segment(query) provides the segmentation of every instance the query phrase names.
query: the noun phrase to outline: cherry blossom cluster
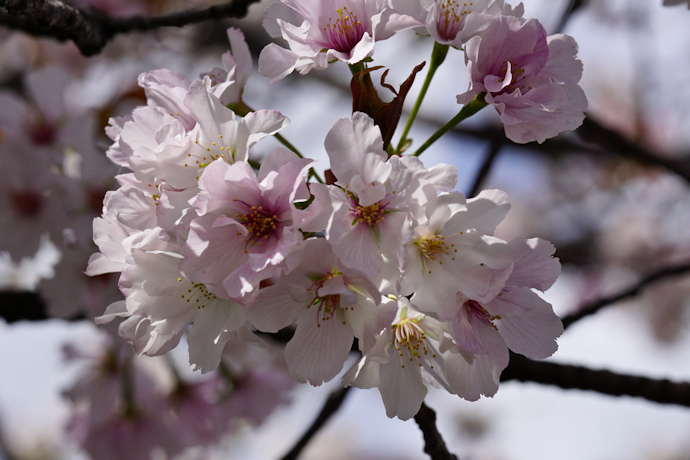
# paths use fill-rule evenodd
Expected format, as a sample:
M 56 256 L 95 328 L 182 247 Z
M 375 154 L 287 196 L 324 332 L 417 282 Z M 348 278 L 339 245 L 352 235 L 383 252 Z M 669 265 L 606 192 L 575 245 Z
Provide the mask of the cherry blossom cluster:
M 88 274 L 120 273 L 119 287 L 126 299 L 111 304 L 97 322 L 105 323 L 122 316 L 119 332 L 141 354 L 158 355 L 168 352 L 186 335 L 191 366 L 205 373 L 217 368 L 228 341 L 260 342 L 263 335 L 294 327 L 294 334 L 285 347 L 286 366 L 297 381 L 318 385 L 339 375 L 354 347 L 362 357 L 343 377 L 343 384 L 380 390 L 388 415 L 406 419 L 416 415 L 430 384 L 469 400 L 494 395 L 511 350 L 533 358 L 546 358 L 555 352 L 562 325 L 550 306 L 534 292 L 549 289 L 561 271 L 552 245 L 545 240 L 516 238 L 508 242 L 493 235 L 510 208 L 506 193 L 489 189 L 470 199 L 455 190 L 458 172 L 450 165 L 425 166 L 416 155 L 405 154 L 405 133 L 397 149 L 392 146 L 379 117 L 362 109 L 336 121 L 323 140 L 330 163 L 325 183 L 313 169 L 314 161 L 301 155 L 278 133 L 290 120 L 275 110 L 251 110 L 241 98 L 252 69 L 250 53 L 239 30 L 228 30 L 232 51 L 223 56 L 224 67 L 193 81 L 168 69 L 144 73 L 139 80 L 149 103 L 123 118 L 112 119 L 107 132 L 113 141 L 107 157 L 127 171 L 117 177 L 119 188 L 106 194 L 102 216 L 94 220 L 94 239 L 100 250 L 89 261 Z M 304 74 L 341 61 L 363 82 L 377 42 L 412 28 L 435 41 L 428 82 L 450 48 L 464 50 L 471 86 L 455 98 L 463 107 L 452 126 L 468 116 L 467 108 L 496 107 L 508 138 L 518 142 L 542 141 L 581 124 L 587 100 L 578 84 L 582 70 L 573 39 L 564 35 L 549 36 L 536 20 L 522 18 L 522 6 L 513 8 L 502 1 L 365 0 L 334 2 L 284 0 L 269 7 L 264 24 L 269 32 L 284 39 L 288 48 L 268 44 L 259 57 L 259 72 L 275 82 L 294 71 Z M 253 146 L 270 136 L 283 143 L 258 162 L 250 154 Z

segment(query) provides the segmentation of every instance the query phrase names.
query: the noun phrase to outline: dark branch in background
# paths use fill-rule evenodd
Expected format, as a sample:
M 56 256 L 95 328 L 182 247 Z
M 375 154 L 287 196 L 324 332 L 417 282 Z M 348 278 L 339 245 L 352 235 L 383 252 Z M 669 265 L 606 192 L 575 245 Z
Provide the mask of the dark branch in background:
M 0 0 L 0 7 L 4 8 L 5 12 L 0 11 L 0 24 L 38 36 L 52 37 L 60 41 L 72 40 L 84 56 L 97 55 L 115 35 L 128 32 L 149 30 L 162 27 L 180 27 L 199 22 L 224 18 L 240 18 L 246 16 L 249 6 L 260 0 L 235 0 L 225 4 L 213 6 L 202 10 L 191 10 L 155 17 L 114 18 L 99 12 L 81 9 L 67 5 L 58 0 Z
M 522 356 L 511 353 L 510 365 L 502 372 L 501 381 L 517 380 L 524 382 L 533 382 L 557 386 L 563 389 L 575 389 L 592 391 L 613 396 L 630 396 L 643 398 L 649 401 L 664 404 L 672 404 L 690 407 L 690 383 L 684 382 L 673 382 L 667 379 L 654 379 L 646 377 L 616 373 L 605 370 L 594 370 L 587 367 L 531 360 Z
M 511 148 L 518 148 L 549 155 L 567 152 L 582 151 L 599 156 L 609 154 L 632 160 L 645 165 L 660 167 L 672 173 L 681 177 L 690 184 L 690 158 L 683 156 L 676 158 L 664 158 L 652 152 L 645 147 L 627 139 L 617 132 L 601 125 L 593 119 L 588 117 L 584 121 L 583 125 L 574 132 L 582 141 L 570 136 L 561 136 L 547 140 L 541 144 L 532 143 L 524 144 L 510 143 Z M 475 128 L 457 127 L 448 132 L 455 135 L 464 136 L 486 141 L 491 141 L 495 135 L 495 130 L 491 127 Z M 440 121 L 419 115 L 418 120 L 434 125 L 440 125 Z
M 569 3 L 553 33 L 553 34 L 562 33 L 567 23 L 570 19 L 573 13 L 584 5 L 586 3 L 582 0 L 570 0 Z
M 576 312 L 565 317 L 562 320 L 564 327 L 567 328 L 575 322 L 585 317 L 598 312 L 601 308 L 624 299 L 637 295 L 647 286 L 657 281 L 671 277 L 690 273 L 690 263 L 683 264 L 671 267 L 667 267 L 645 277 L 635 284 L 613 295 L 602 298 L 582 308 Z
M 682 177 L 690 184 L 690 163 L 687 158 L 678 160 L 665 158 L 658 156 L 639 144 L 634 143 L 628 140 L 617 131 L 607 128 L 593 120 L 588 116 L 584 121 L 581 127 L 577 129 L 576 133 L 584 140 L 588 142 L 592 142 L 605 151 L 629 158 L 643 164 L 662 167 Z
M 332 393 L 327 399 L 322 409 L 312 424 L 309 428 L 290 451 L 286 455 L 282 457 L 282 460 L 296 460 L 301 452 L 311 439 L 340 408 L 351 387 L 345 387 Z
M 11 323 L 19 321 L 40 321 L 52 318 L 48 315 L 46 303 L 38 293 L 26 291 L 0 291 L 0 318 L 4 319 L 7 323 Z M 75 317 L 64 319 L 68 321 L 74 321 L 86 318 L 82 314 Z
M 423 433 L 425 444 L 424 452 L 428 454 L 432 460 L 457 460 L 457 456 L 449 452 L 443 439 L 436 426 L 436 413 L 423 402 L 422 406 L 414 418 Z
M 469 198 L 476 196 L 480 191 L 483 183 L 488 176 L 491 170 L 493 164 L 506 141 L 506 137 L 502 133 L 495 129 L 490 141 L 489 149 L 487 153 L 484 161 L 478 172 L 474 182 L 469 192 L 466 196 Z

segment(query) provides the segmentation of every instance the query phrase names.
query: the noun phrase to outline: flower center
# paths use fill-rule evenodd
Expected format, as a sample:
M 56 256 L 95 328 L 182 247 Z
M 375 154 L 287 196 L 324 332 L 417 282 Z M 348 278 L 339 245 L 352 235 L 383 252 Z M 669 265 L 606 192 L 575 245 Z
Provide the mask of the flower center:
M 373 227 L 383 222 L 385 213 L 385 204 L 381 205 L 380 202 L 365 207 L 357 205 L 353 210 L 355 215 L 353 222 L 353 226 L 356 223 L 361 222 Z
M 449 245 L 445 243 L 445 238 L 443 235 L 434 234 L 430 235 L 424 235 L 418 243 L 422 250 L 425 256 L 431 260 L 435 260 L 438 255 L 449 255 L 453 252 L 457 252 L 457 250 L 452 250 L 454 246 L 453 243 Z
M 216 299 L 217 299 L 216 295 L 209 293 L 206 287 L 203 283 L 195 283 L 185 278 L 180 277 L 176 280 L 180 283 L 190 283 L 185 293 L 181 294 L 181 299 L 185 300 L 188 303 L 194 303 L 198 310 L 204 308 L 208 303 Z
M 422 366 L 421 360 L 424 355 L 428 355 L 428 350 L 426 346 L 426 335 L 416 320 L 408 318 L 400 320 L 399 324 L 394 324 L 393 327 L 395 334 L 395 345 L 401 360 L 401 367 L 404 368 L 405 364 L 403 348 L 407 350 L 407 357 L 409 361 L 417 362 L 418 366 Z
M 520 82 L 525 79 L 526 75 L 524 67 L 520 67 L 512 61 L 503 60 L 501 68 L 496 78 L 501 81 L 506 80 L 506 76 L 510 71 L 510 80 L 508 84 L 499 91 L 490 91 L 495 95 L 513 92 L 515 89 L 519 88 L 522 94 L 527 93 L 531 88 L 531 86 L 524 85 L 520 85 Z
M 474 5 L 472 2 L 460 4 L 457 0 L 436 0 L 437 12 L 436 24 L 439 36 L 445 40 L 451 41 L 455 39 L 457 35 L 463 27 L 465 17 L 471 12 L 470 8 Z
M 323 29 L 332 48 L 338 51 L 347 53 L 350 52 L 361 39 L 364 34 L 364 28 L 358 19 L 356 14 L 352 14 L 345 6 L 337 9 L 338 17 L 334 19 L 329 17 L 327 25 Z
M 493 321 L 502 318 L 499 316 L 493 316 L 475 300 L 467 300 L 464 305 L 467 310 L 469 314 L 472 314 L 484 324 L 493 328 L 497 330 L 497 328 Z
M 221 158 L 229 164 L 235 164 L 235 154 L 236 147 L 232 144 L 228 145 L 223 139 L 223 135 L 219 135 L 218 141 L 214 141 L 209 145 L 205 146 L 200 143 L 199 140 L 195 140 L 195 144 L 199 146 L 201 150 L 197 152 L 187 154 L 187 158 L 184 167 L 200 168 L 204 168 L 214 161 Z M 199 178 L 197 175 L 197 181 Z
M 252 206 L 249 213 L 241 215 L 237 214 L 234 217 L 248 230 L 249 234 L 245 241 L 247 245 L 263 245 L 277 229 L 279 222 L 277 215 L 271 213 L 264 210 L 262 206 L 257 207 Z
M 329 272 L 323 277 L 314 282 L 307 290 L 307 291 L 316 293 L 314 299 L 306 308 L 310 308 L 315 305 L 317 305 L 317 327 L 321 327 L 321 321 L 327 321 L 333 318 L 339 309 L 344 310 L 349 309 L 354 310 L 354 306 L 346 307 L 342 307 L 340 304 L 341 294 L 331 294 L 323 296 L 318 296 L 318 290 L 322 288 L 327 280 L 331 279 L 342 274 L 335 267 L 332 272 Z M 347 324 L 343 314 L 343 324 Z

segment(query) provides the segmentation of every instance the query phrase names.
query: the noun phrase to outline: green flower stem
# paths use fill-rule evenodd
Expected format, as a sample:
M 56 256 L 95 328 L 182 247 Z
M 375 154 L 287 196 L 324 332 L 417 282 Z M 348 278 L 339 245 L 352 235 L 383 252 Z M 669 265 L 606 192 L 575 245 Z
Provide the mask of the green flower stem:
M 449 45 L 443 45 L 435 42 L 433 50 L 431 55 L 430 64 L 427 75 L 424 82 L 417 99 L 408 118 L 407 122 L 395 152 L 400 154 L 407 140 L 407 136 L 415 120 L 423 100 L 430 85 L 432 79 L 436 71 L 444 61 L 449 49 Z
M 484 100 L 484 93 L 480 93 L 471 101 L 462 108 L 459 113 L 432 135 L 412 156 L 420 156 L 426 149 L 447 132 L 453 128 L 462 121 L 478 112 L 480 110 L 488 105 Z
M 227 105 L 232 110 L 238 115 L 243 117 L 250 113 L 256 111 L 243 102 L 245 101 L 240 101 L 239 103 Z M 287 148 L 294 153 L 300 158 L 304 158 L 297 148 L 280 134 L 276 133 L 274 137 Z M 316 171 L 312 168 L 310 168 L 308 177 L 313 177 L 320 183 L 324 183 L 323 180 Z
M 353 76 L 357 74 L 357 73 L 365 68 L 365 64 L 364 61 L 360 61 L 360 62 L 353 64 L 348 65 L 350 69 Z

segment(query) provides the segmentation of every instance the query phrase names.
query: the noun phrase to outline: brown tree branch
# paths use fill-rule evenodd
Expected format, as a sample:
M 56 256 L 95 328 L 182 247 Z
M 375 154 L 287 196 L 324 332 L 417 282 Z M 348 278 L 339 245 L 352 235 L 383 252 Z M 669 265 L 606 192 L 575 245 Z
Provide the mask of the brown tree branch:
M 339 409 L 344 401 L 351 387 L 345 387 L 333 392 L 327 399 L 322 409 L 312 424 L 304 434 L 287 454 L 282 457 L 282 460 L 296 460 L 304 448 L 313 437 Z
M 485 158 L 476 176 L 473 184 L 466 196 L 469 198 L 476 196 L 481 190 L 482 185 L 488 176 L 494 163 L 497 158 L 500 151 L 507 141 L 507 139 L 502 132 L 495 129 L 490 139 L 489 149 L 488 150 Z
M 436 426 L 436 414 L 434 410 L 430 408 L 423 402 L 422 406 L 414 418 L 423 434 L 425 443 L 424 452 L 428 454 L 432 460 L 457 460 L 457 456 L 448 451 L 447 447 L 441 435 Z
M 618 373 L 606 370 L 595 370 L 588 367 L 531 360 L 522 356 L 511 353 L 510 363 L 501 376 L 501 381 L 515 380 L 525 382 L 533 382 L 556 386 L 563 389 L 576 389 L 595 392 L 613 396 L 628 396 L 637 397 L 661 404 L 672 404 L 690 407 L 690 382 L 674 382 L 667 379 L 656 379 L 645 377 Z
M 576 312 L 561 318 L 565 329 L 577 321 L 587 316 L 594 314 L 604 307 L 619 301 L 639 294 L 644 288 L 653 283 L 664 279 L 685 274 L 690 273 L 690 262 L 687 263 L 664 268 L 645 277 L 633 285 L 615 294 L 597 300 L 583 307 Z
M 135 31 L 143 31 L 163 27 L 180 27 L 195 23 L 223 18 L 240 18 L 245 16 L 250 5 L 260 0 L 234 0 L 228 3 L 214 6 L 201 10 L 191 10 L 154 17 L 141 17 L 115 18 L 102 13 L 78 8 L 67 5 L 58 0 L 0 0 L 0 7 L 4 8 L 5 12 L 0 11 L 0 24 L 38 36 L 48 36 L 61 41 L 72 40 L 84 56 L 97 55 L 115 35 Z

